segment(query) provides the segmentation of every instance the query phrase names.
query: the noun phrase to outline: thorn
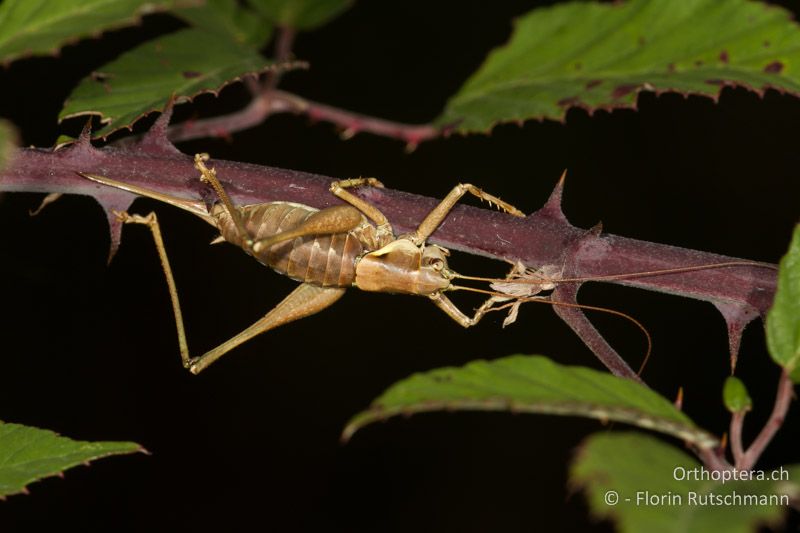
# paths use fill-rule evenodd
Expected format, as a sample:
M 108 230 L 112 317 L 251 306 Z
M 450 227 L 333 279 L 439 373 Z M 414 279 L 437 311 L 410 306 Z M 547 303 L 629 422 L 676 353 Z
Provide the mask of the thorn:
M 163 110 L 150 129 L 147 133 L 162 134 L 166 137 L 166 132 L 174 109 L 175 101 L 175 96 L 173 93 L 167 101 Z
M 722 315 L 726 323 L 729 342 L 731 376 L 735 373 L 736 366 L 738 361 L 738 354 L 744 329 L 749 323 L 758 316 L 758 311 L 752 307 L 723 302 L 712 302 Z
M 113 210 L 107 210 L 106 213 L 109 226 L 110 241 L 109 248 L 109 252 L 107 258 L 107 266 L 110 265 L 115 255 L 119 248 L 121 241 L 121 235 L 123 223 Z
M 91 116 L 85 123 L 79 136 L 77 142 L 78 145 L 91 147 L 91 139 L 92 121 Z
M 720 442 L 720 449 L 724 449 L 727 448 L 728 437 L 728 433 L 726 431 L 722 436 Z
M 684 387 L 680 386 L 674 402 L 674 405 L 678 410 L 682 410 L 683 405 L 684 393 L 683 388 Z
M 598 236 L 602 233 L 603 227 L 602 221 L 600 221 L 592 227 L 588 232 L 590 234 L 595 235 L 593 236 Z
M 358 132 L 358 129 L 354 128 L 350 127 L 352 128 L 347 128 L 340 133 L 340 138 L 345 141 L 349 140 L 355 136 Z
M 536 213 L 546 216 L 546 217 L 567 222 L 567 220 L 561 208 L 563 191 L 567 170 L 565 169 L 550 196 L 542 208 Z
M 167 101 L 164 108 L 159 116 L 147 132 L 146 132 L 135 146 L 137 150 L 142 152 L 171 155 L 181 153 L 169 139 L 167 133 L 175 102 L 175 96 L 173 93 Z
M 233 136 L 231 132 L 227 129 L 220 128 L 213 131 L 212 136 L 218 138 L 222 140 L 228 144 L 233 144 Z
M 111 190 L 110 192 L 106 191 L 104 196 L 95 195 L 95 199 L 99 202 L 105 211 L 109 228 L 110 243 L 109 252 L 107 259 L 107 264 L 110 264 L 116 253 L 120 245 L 123 222 L 117 214 L 119 212 L 126 211 L 136 197 L 134 194 L 116 190 Z
M 101 153 L 91 144 L 91 126 L 92 122 L 90 117 L 84 125 L 78 138 L 73 143 L 62 143 L 56 147 L 57 153 L 62 157 L 67 158 L 76 157 L 80 158 L 89 154 L 97 154 Z M 58 149 L 66 144 L 69 144 L 62 150 Z

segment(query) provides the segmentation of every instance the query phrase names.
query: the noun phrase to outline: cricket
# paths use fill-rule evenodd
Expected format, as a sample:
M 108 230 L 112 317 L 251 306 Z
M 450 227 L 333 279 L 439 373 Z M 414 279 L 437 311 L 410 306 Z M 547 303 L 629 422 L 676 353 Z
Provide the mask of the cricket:
M 83 177 L 99 183 L 165 202 L 195 214 L 219 230 L 219 239 L 236 245 L 265 265 L 302 283 L 263 317 L 235 336 L 200 356 L 190 357 L 177 290 L 158 221 L 154 212 L 144 216 L 121 212 L 116 215 L 125 224 L 143 224 L 151 230 L 167 281 L 176 322 L 182 364 L 193 374 L 199 373 L 232 349 L 259 334 L 319 312 L 335 303 L 350 286 L 364 291 L 385 292 L 426 296 L 451 318 L 464 327 L 474 326 L 502 295 L 488 291 L 490 298 L 470 316 L 462 312 L 443 292 L 449 290 L 477 290 L 451 284 L 459 275 L 447 267 L 448 249 L 434 245 L 426 245 L 426 241 L 462 196 L 468 192 L 515 216 L 525 216 L 518 209 L 470 184 L 459 184 L 427 216 L 413 233 L 396 237 L 388 220 L 378 209 L 351 193 L 348 189 L 365 185 L 383 187 L 375 178 L 360 178 L 332 182 L 330 192 L 347 203 L 320 210 L 291 202 L 274 202 L 235 207 L 213 170 L 206 166 L 208 154 L 196 154 L 195 165 L 201 175 L 201 181 L 211 186 L 220 200 L 208 210 L 205 203 L 170 196 L 93 174 L 81 173 Z
M 557 283 L 593 280 L 609 280 L 757 263 L 740 261 L 589 278 L 562 278 L 559 267 L 550 265 L 533 270 L 518 262 L 505 279 L 461 275 L 448 267 L 449 249 L 425 242 L 467 192 L 513 216 L 525 217 L 517 208 L 471 184 L 460 183 L 429 213 L 412 233 L 396 236 L 389 221 L 379 209 L 349 191 L 362 186 L 384 187 L 376 178 L 357 178 L 331 182 L 330 192 L 346 203 L 322 209 L 285 201 L 239 206 L 234 205 L 213 169 L 207 166 L 208 154 L 196 154 L 193 160 L 201 181 L 211 187 L 219 200 L 209 206 L 202 200 L 194 201 L 168 195 L 94 174 L 79 173 L 82 177 L 98 183 L 164 202 L 194 214 L 219 230 L 220 236 L 212 242 L 230 242 L 266 266 L 299 282 L 299 286 L 260 319 L 236 335 L 200 356 L 192 357 L 189 352 L 178 293 L 157 217 L 153 211 L 145 216 L 120 212 L 115 214 L 124 224 L 145 224 L 151 231 L 166 279 L 174 314 L 182 363 L 192 374 L 197 374 L 236 347 L 258 335 L 288 323 L 317 313 L 332 305 L 352 286 L 367 291 L 424 296 L 456 322 L 466 328 L 474 326 L 489 312 L 509 310 L 503 326 L 515 322 L 520 304 L 528 302 L 539 302 L 611 313 L 629 320 L 642 331 L 647 341 L 647 351 L 639 371 L 643 369 L 651 350 L 652 342 L 646 328 L 631 316 L 613 309 L 551 300 L 537 293 L 554 289 Z M 485 294 L 489 297 L 470 316 L 458 308 L 444 292 L 462 290 Z M 456 278 L 489 283 L 491 290 L 453 284 Z

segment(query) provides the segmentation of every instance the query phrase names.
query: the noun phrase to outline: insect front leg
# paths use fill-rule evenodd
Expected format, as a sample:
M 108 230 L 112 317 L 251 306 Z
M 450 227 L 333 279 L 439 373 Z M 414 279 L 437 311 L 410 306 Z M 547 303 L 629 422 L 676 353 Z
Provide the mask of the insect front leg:
M 415 245 L 422 246 L 430 235 L 434 232 L 462 196 L 468 192 L 479 198 L 497 206 L 504 211 L 515 216 L 524 217 L 524 213 L 510 204 L 490 194 L 471 184 L 457 184 L 450 192 L 424 219 L 414 233 L 407 236 Z M 464 327 L 471 327 L 478 323 L 485 314 L 490 311 L 495 303 L 506 300 L 495 296 L 490 297 L 475 311 L 474 315 L 470 317 L 457 308 L 454 303 L 441 292 L 440 290 L 429 295 L 434 304 L 454 320 Z
M 436 292 L 428 296 L 434 304 L 443 311 L 451 318 L 465 328 L 471 327 L 477 324 L 486 313 L 490 311 L 495 303 L 504 300 L 493 296 L 489 298 L 477 309 L 472 317 L 470 317 L 464 313 L 446 296 L 440 292 Z
M 424 243 L 427 239 L 436 229 L 446 217 L 461 197 L 468 192 L 481 199 L 487 201 L 491 205 L 495 205 L 502 210 L 515 216 L 524 217 L 524 213 L 510 204 L 496 197 L 469 183 L 463 183 L 455 186 L 442 201 L 425 218 L 414 233 L 408 236 L 417 245 Z

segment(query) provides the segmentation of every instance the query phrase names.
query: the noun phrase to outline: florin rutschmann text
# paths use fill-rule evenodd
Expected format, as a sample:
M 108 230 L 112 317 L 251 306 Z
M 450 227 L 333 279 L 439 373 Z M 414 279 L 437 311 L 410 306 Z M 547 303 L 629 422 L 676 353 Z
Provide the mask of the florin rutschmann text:
M 603 498 L 607 505 L 614 506 L 622 501 L 637 506 L 717 506 L 722 507 L 755 506 L 790 506 L 792 496 L 783 484 L 789 482 L 789 473 L 783 466 L 774 470 L 709 470 L 703 467 L 688 468 L 677 465 L 672 472 L 673 480 L 681 482 L 688 482 L 693 490 L 637 490 L 632 495 L 621 494 L 615 490 L 607 490 Z M 762 493 L 755 493 L 751 491 L 754 487 L 746 485 L 724 488 L 723 484 L 734 481 L 741 482 L 756 481 L 777 483 L 769 487 L 761 484 Z

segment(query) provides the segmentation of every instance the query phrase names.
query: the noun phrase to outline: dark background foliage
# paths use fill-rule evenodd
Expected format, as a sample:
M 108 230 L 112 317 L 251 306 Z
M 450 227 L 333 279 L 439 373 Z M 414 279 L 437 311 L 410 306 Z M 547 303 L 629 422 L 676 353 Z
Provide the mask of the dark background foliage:
M 72 438 L 140 441 L 153 455 L 110 459 L 31 486 L 31 496 L 17 496 L 0 505 L 3 531 L 75 526 L 84 530 L 229 530 L 251 525 L 278 531 L 454 531 L 609 530 L 588 518 L 582 496 L 565 487 L 566 466 L 584 436 L 609 429 L 595 422 L 569 418 L 502 414 L 430 414 L 368 427 L 344 447 L 337 439 L 345 421 L 392 383 L 416 371 L 516 353 L 542 353 L 564 363 L 600 367 L 586 347 L 543 304 L 524 307 L 517 323 L 503 330 L 498 316 L 464 331 L 423 299 L 351 292 L 329 311 L 265 335 L 236 350 L 198 378 L 181 369 L 167 293 L 148 232 L 128 227 L 119 256 L 106 268 L 107 239 L 102 211 L 91 199 L 68 196 L 31 219 L 26 212 L 38 204 L 39 195 L 17 194 L 0 198 L 3 309 L 0 402 L 2 419 L 53 429 Z M 456 137 L 427 143 L 407 155 L 399 142 L 362 134 L 344 143 L 331 126 L 284 115 L 226 140 L 185 143 L 184 152 L 209 151 L 216 157 L 316 172 L 336 177 L 377 176 L 390 187 L 441 198 L 457 181 L 471 181 L 531 212 L 541 206 L 564 167 L 569 169 L 563 209 L 575 225 L 588 228 L 601 219 L 608 233 L 774 263 L 784 252 L 797 216 L 800 100 L 769 90 L 762 97 L 743 89 L 724 89 L 719 100 L 669 94 L 640 96 L 638 111 L 570 111 L 564 124 L 549 122 L 498 126 L 491 136 Z M 383 2 L 363 2 L 328 26 L 298 38 L 295 56 L 311 62 L 311 70 L 287 75 L 284 87 L 307 97 L 349 109 L 406 122 L 430 121 L 491 48 L 507 41 L 513 17 L 531 9 L 529 2 Z M 719 435 L 728 428 L 720 391 L 729 367 L 724 322 L 710 304 L 604 284 L 583 288 L 581 301 L 629 312 L 648 327 L 656 345 L 644 378 L 668 398 L 684 387 L 686 412 Z M 295 285 L 228 246 L 207 247 L 213 232 L 190 215 L 140 199 L 134 212 L 159 211 L 181 294 L 191 350 L 196 355 L 236 333 L 280 300 Z M 61 103 L 79 79 L 133 44 L 179 25 L 166 16 L 155 16 L 142 25 L 63 49 L 60 57 L 23 60 L 0 72 L 0 114 L 18 124 L 24 144 L 51 146 L 57 135 L 55 120 Z M 750 387 L 756 406 L 745 428 L 748 441 L 770 412 L 778 371 L 765 352 L 762 324 L 753 323 L 745 335 L 738 374 Z M 617 317 L 592 316 L 627 360 L 638 363 L 645 347 L 637 330 Z M 241 87 L 231 87 L 217 100 L 204 95 L 177 117 L 236 109 L 246 97 Z M 800 460 L 786 436 L 798 424 L 795 407 L 785 429 L 763 457 L 764 468 Z M 457 254 L 451 264 L 462 273 L 504 272 L 505 266 Z

